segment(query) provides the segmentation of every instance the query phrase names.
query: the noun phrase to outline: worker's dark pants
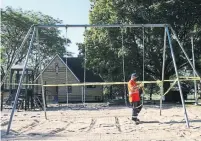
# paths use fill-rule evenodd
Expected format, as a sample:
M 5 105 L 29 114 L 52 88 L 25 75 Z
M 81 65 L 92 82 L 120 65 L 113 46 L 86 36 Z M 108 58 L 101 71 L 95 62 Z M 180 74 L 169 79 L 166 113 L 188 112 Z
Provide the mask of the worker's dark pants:
M 138 115 L 140 112 L 142 108 L 141 102 L 139 100 L 138 102 L 134 102 L 130 103 L 132 104 L 132 119 L 135 120 L 136 120 Z

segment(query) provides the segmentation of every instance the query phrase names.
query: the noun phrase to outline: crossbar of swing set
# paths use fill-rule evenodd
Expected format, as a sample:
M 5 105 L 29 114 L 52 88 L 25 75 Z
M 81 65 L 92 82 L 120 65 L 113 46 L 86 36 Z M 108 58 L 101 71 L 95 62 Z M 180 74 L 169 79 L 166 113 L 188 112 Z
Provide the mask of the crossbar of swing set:
M 66 27 L 64 28 L 73 27 L 102 27 L 106 28 L 109 27 L 107 28 L 114 27 L 162 27 L 171 26 L 168 24 L 90 24 L 92 25 L 88 24 L 84 24 L 76 25 L 69 24 L 53 25 L 45 25 L 39 24 L 34 26 L 37 26 L 35 27 L 41 28 L 56 27 Z

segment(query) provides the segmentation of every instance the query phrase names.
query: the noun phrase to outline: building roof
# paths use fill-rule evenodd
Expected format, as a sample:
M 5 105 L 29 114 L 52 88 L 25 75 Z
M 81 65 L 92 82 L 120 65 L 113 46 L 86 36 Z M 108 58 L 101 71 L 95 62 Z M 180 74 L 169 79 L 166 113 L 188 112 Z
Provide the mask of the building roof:
M 84 60 L 82 58 L 78 58 L 72 57 L 71 58 L 67 58 L 67 65 L 76 76 L 80 81 L 80 82 L 84 82 L 84 69 L 83 64 Z M 85 82 L 103 82 L 103 80 L 100 76 L 95 74 L 90 70 L 87 70 L 86 68 L 86 73 Z M 62 58 L 62 59 L 66 64 L 66 58 Z
M 23 70 L 24 66 L 24 63 L 22 63 L 14 65 L 10 68 L 12 69 L 19 70 Z M 26 68 L 26 69 L 31 70 L 33 69 L 27 65 Z

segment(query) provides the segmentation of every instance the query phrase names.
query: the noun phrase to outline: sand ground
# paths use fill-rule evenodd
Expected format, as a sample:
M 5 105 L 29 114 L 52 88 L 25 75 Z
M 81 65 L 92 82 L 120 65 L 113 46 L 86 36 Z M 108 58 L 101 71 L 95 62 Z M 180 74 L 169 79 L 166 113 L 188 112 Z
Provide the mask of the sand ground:
M 145 105 L 142 110 L 139 117 L 142 123 L 136 126 L 131 120 L 131 108 L 125 107 L 102 107 L 100 106 L 68 109 L 64 107 L 62 108 L 49 108 L 47 112 L 48 120 L 44 118 L 44 111 L 29 111 L 15 112 L 11 128 L 10 134 L 6 136 L 6 131 L 10 114 L 10 111 L 6 110 L 1 113 L 1 136 L 2 141 L 9 140 L 52 140 L 59 141 L 63 140 L 74 141 L 128 141 L 140 140 L 145 141 L 166 140 L 170 140 L 179 141 L 177 140 L 196 141 L 201 140 L 201 106 L 187 106 L 187 111 L 190 123 L 190 129 L 186 128 L 186 124 L 184 118 L 184 113 L 181 105 L 166 105 L 163 107 L 162 116 L 159 115 L 159 107 L 151 105 Z

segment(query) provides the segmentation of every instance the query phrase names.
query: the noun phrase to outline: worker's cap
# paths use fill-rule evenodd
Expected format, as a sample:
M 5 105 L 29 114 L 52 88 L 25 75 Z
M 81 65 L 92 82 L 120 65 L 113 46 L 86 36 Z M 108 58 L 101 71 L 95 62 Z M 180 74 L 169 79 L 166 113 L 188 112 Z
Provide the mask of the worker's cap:
M 138 78 L 137 77 L 136 73 L 132 73 L 131 75 L 132 79 L 134 77 Z

